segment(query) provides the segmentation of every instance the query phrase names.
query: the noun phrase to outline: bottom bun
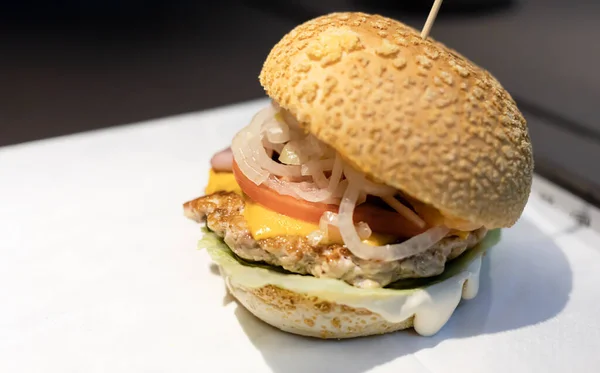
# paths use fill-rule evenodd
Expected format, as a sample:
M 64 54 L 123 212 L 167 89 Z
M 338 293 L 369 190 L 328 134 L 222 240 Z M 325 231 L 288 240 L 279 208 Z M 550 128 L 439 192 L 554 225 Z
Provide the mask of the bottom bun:
M 230 281 L 226 281 L 228 288 L 233 296 L 248 310 L 255 316 L 270 325 L 286 332 L 304 336 L 326 339 L 341 339 L 383 334 L 413 327 L 413 317 L 397 323 L 391 323 L 378 314 L 363 308 L 355 308 L 319 299 L 318 297 L 297 293 L 271 285 L 267 285 L 260 288 L 248 288 L 238 285 L 232 285 Z
M 218 266 L 229 291 L 247 310 L 266 323 L 286 332 L 312 337 L 342 339 L 382 334 L 413 327 L 417 333 L 427 336 L 437 333 L 450 318 L 461 300 L 475 298 L 479 289 L 479 277 L 484 251 L 497 242 L 500 236 L 499 231 L 492 231 L 475 247 L 448 263 L 443 273 L 420 284 L 413 283 L 409 288 L 397 287 L 393 284 L 388 288 L 356 288 L 340 280 L 294 274 L 266 265 L 248 262 L 236 256 L 218 235 L 207 232 L 198 247 L 206 248 L 211 258 Z

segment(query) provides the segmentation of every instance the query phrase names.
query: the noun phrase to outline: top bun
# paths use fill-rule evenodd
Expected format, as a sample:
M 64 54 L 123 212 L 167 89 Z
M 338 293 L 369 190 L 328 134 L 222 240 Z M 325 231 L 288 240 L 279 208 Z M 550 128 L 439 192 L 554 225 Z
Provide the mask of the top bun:
M 361 13 L 334 13 L 311 20 L 293 29 L 273 48 L 266 60 L 260 75 L 260 81 L 269 96 L 298 119 L 305 129 L 336 150 L 351 164 L 374 180 L 395 187 L 412 197 L 437 208 L 445 215 L 467 220 L 491 228 L 512 226 L 521 215 L 530 193 L 533 170 L 532 148 L 525 120 L 510 95 L 491 74 L 452 50 L 430 38 L 423 40 L 415 29 L 389 18 Z

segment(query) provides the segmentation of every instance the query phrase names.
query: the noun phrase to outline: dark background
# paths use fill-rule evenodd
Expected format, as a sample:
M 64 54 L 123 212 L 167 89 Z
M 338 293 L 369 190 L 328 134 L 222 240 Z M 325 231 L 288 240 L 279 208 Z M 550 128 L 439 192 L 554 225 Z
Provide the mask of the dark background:
M 296 1 L 251 0 L 195 1 L 66 1 L 56 2 L 0 0 L 0 146 L 215 107 L 264 96 L 257 79 L 263 61 L 271 47 L 287 32 L 300 22 L 331 11 L 358 10 L 385 14 L 421 29 L 433 0 L 318 0 Z M 597 202 L 600 196 L 600 0 L 445 0 L 432 32 L 433 36 L 491 71 L 514 96 L 529 122 L 538 172 L 589 200 Z

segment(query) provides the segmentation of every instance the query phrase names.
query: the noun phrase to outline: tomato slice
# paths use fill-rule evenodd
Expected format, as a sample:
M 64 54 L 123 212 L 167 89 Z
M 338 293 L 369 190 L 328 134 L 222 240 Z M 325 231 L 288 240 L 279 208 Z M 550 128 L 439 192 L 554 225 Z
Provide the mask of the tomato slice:
M 328 204 L 310 202 L 281 194 L 263 185 L 257 186 L 243 174 L 235 162 L 233 162 L 233 174 L 242 191 L 255 202 L 269 209 L 292 218 L 318 224 L 323 213 L 327 211 L 338 212 L 339 206 Z M 425 231 L 427 227 L 421 229 L 412 222 L 396 212 L 386 210 L 371 204 L 365 203 L 356 207 L 353 218 L 355 222 L 365 221 L 373 231 L 379 233 L 393 235 L 400 238 L 412 237 Z

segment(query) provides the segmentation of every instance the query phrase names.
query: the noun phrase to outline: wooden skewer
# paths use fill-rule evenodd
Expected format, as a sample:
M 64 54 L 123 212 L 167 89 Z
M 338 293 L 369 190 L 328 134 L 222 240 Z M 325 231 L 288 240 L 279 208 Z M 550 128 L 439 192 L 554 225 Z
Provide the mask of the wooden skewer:
M 427 38 L 435 20 L 443 0 L 435 0 L 435 1 L 431 9 L 425 24 L 421 32 L 421 36 L 422 40 Z

